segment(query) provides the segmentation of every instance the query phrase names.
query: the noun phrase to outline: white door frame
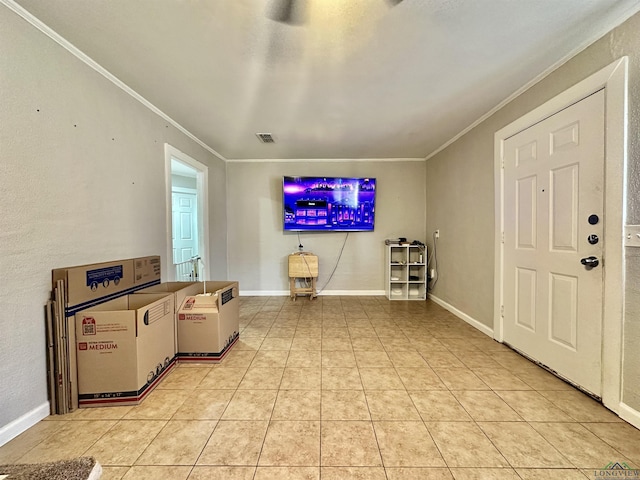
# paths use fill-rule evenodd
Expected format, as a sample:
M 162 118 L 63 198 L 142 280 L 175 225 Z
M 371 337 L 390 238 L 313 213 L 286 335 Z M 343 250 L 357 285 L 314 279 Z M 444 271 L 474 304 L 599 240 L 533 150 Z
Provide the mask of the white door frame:
M 495 206 L 495 259 L 494 292 L 494 339 L 503 342 L 503 277 L 504 259 L 502 242 L 504 229 L 503 169 L 504 147 L 505 140 L 599 90 L 605 89 L 605 168 L 603 263 L 604 268 L 602 362 L 602 403 L 618 414 L 620 410 L 622 375 L 622 331 L 624 315 L 624 274 L 623 223 L 626 208 L 627 114 L 628 57 L 623 57 L 498 131 L 494 138 Z
M 200 162 L 167 143 L 165 143 L 165 172 L 166 194 L 166 225 L 167 251 L 166 253 L 167 265 L 173 265 L 173 250 L 172 233 L 173 229 L 172 220 L 172 194 L 171 161 L 173 159 L 183 163 L 196 170 L 197 210 L 199 231 L 198 232 L 199 254 L 206 266 L 209 267 L 209 249 L 208 194 L 208 167 Z M 175 277 L 176 273 L 173 268 L 166 268 L 167 276 L 168 281 L 176 281 Z M 204 276 L 210 275 L 210 272 L 205 271 Z

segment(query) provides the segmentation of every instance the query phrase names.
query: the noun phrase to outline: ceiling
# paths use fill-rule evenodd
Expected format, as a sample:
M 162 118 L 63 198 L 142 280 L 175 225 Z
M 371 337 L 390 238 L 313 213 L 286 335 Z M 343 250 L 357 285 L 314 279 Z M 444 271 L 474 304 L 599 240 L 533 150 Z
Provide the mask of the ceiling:
M 388 0 L 296 0 L 304 9 L 304 23 L 288 24 L 273 20 L 273 9 L 279 0 L 2 0 L 7 4 L 19 5 L 71 43 L 225 159 L 425 158 L 523 87 L 639 10 L 639 0 L 405 0 L 395 6 Z M 256 133 L 272 133 L 276 143 L 264 144 L 256 138 Z

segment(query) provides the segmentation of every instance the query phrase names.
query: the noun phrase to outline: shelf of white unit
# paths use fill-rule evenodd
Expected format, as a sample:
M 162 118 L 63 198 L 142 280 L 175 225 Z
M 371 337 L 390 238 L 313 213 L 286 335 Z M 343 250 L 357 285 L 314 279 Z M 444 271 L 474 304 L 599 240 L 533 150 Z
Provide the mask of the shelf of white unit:
M 426 247 L 418 245 L 402 244 L 386 245 L 385 286 L 386 297 L 390 300 L 425 300 L 427 291 L 427 266 L 425 262 L 426 258 Z

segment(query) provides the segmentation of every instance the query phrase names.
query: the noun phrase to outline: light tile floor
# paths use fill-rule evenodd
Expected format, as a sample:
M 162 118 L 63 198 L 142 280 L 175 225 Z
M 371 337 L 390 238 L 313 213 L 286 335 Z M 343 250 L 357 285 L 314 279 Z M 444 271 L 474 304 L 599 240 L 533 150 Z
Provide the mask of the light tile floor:
M 613 462 L 625 462 L 633 468 L 640 466 L 640 431 L 621 420 L 599 404 L 431 302 L 390 302 L 380 297 L 320 297 L 312 301 L 302 298 L 295 302 L 286 297 L 242 297 L 241 302 L 241 339 L 220 365 L 179 365 L 140 406 L 80 409 L 66 416 L 51 416 L 0 448 L 0 463 L 41 462 L 92 454 L 104 467 L 103 479 L 224 480 L 313 479 L 333 480 L 494 479 L 573 479 L 596 478 L 594 470 Z

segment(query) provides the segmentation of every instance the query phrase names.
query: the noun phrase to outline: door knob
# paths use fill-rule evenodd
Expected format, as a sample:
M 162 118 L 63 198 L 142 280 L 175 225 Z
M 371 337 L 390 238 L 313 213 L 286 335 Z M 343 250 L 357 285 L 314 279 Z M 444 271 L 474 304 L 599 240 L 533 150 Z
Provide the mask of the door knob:
M 594 256 L 590 256 L 581 259 L 581 263 L 589 269 L 596 267 L 599 265 L 599 260 Z

